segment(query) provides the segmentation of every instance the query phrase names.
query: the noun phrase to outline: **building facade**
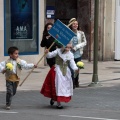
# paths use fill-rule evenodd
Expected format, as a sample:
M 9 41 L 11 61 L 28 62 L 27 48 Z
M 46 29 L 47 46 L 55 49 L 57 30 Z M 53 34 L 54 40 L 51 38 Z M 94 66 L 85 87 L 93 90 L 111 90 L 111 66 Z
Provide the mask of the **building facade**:
M 8 58 L 7 49 L 11 46 L 17 46 L 20 50 L 20 58 L 24 59 L 29 62 L 32 62 L 37 63 L 38 60 L 43 56 L 44 52 L 44 48 L 40 48 L 40 43 L 42 38 L 42 34 L 44 27 L 45 23 L 49 22 L 53 22 L 57 19 L 60 19 L 63 23 L 68 24 L 68 22 L 71 18 L 76 17 L 79 22 L 81 28 L 85 33 L 87 40 L 87 45 L 84 49 L 84 52 L 83 59 L 88 59 L 89 61 L 93 60 L 93 53 L 94 47 L 93 49 L 94 39 L 94 0 L 28 0 L 1 0 L 0 3 L 0 38 L 1 42 L 0 47 L 0 61 L 1 61 Z M 99 0 L 99 24 L 98 28 L 99 32 L 99 42 L 98 53 L 99 59 L 100 61 L 115 60 L 120 60 L 120 52 L 119 54 L 120 48 L 120 37 L 119 33 L 120 23 L 120 0 Z M 44 60 L 42 60 L 39 64 L 43 64 Z
M 44 30 L 45 14 L 45 1 L 43 0 L 4 0 L 0 0 L 0 41 L 1 39 L 0 46 L 0 61 L 2 61 L 8 59 L 8 56 L 7 51 L 10 46 L 17 46 L 19 49 L 20 53 L 20 57 L 21 59 L 25 59 L 26 61 L 31 62 L 36 64 L 41 57 L 42 57 L 44 53 L 44 49 L 40 47 L 40 42 L 42 38 L 43 28 Z M 39 63 L 42 64 L 43 64 L 44 59 Z
M 119 25 L 120 17 L 119 19 L 120 9 L 119 11 L 120 0 L 99 0 L 99 24 L 98 28 L 99 32 L 99 40 L 98 54 L 99 58 L 97 58 L 101 61 L 114 60 L 120 60 L 120 54 L 118 53 L 120 44 L 119 33 Z M 93 53 L 94 47 L 93 49 L 94 39 L 94 0 L 61 0 L 63 1 L 55 0 L 47 0 L 46 2 L 46 6 L 54 6 L 55 8 L 55 18 L 53 19 L 59 19 L 66 24 L 68 24 L 68 21 L 73 17 L 77 18 L 77 19 L 79 22 L 81 28 L 85 33 L 87 40 L 87 45 L 84 49 L 84 53 L 83 57 L 84 59 L 88 59 L 89 61 L 93 60 Z

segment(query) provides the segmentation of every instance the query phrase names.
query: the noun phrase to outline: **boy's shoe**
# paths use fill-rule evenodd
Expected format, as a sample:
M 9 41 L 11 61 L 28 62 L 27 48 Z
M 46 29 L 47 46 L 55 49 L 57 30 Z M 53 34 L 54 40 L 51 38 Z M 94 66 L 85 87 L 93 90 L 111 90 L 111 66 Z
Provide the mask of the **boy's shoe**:
M 54 100 L 52 99 L 51 98 L 50 103 L 51 106 L 54 105 Z
M 10 110 L 10 106 L 6 105 L 6 110 Z

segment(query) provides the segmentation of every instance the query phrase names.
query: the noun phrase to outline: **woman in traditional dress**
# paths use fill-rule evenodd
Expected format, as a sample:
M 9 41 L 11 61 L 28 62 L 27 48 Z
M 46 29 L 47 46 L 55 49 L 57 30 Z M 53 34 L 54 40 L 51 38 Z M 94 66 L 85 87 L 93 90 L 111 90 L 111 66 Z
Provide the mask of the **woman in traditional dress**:
M 69 44 L 65 47 L 59 48 L 54 51 L 50 52 L 48 50 L 44 51 L 47 53 L 47 58 L 57 57 L 56 58 L 56 62 L 55 66 L 52 67 L 48 73 L 44 82 L 42 88 L 40 92 L 46 97 L 47 97 L 51 98 L 50 103 L 52 106 L 54 103 L 54 101 L 57 101 L 57 108 L 60 109 L 64 107 L 61 104 L 61 102 L 69 102 L 71 99 L 72 94 L 73 96 L 73 84 L 71 76 L 71 72 L 68 66 L 68 63 L 71 67 L 71 68 L 77 72 L 78 72 L 78 68 L 75 63 L 73 53 L 70 52 L 71 46 L 71 44 Z

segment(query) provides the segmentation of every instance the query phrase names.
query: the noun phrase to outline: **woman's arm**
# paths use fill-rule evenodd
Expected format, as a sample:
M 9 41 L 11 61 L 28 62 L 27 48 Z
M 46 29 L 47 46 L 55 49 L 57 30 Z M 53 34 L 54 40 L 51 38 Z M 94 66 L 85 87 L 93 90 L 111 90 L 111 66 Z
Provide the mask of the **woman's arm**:
M 74 57 L 72 53 L 71 53 L 70 66 L 73 70 L 78 70 L 78 68 L 74 60 Z
M 48 58 L 52 58 L 56 56 L 58 53 L 58 49 L 55 50 L 51 52 L 48 52 L 46 57 Z
M 77 50 L 84 47 L 84 45 L 85 47 L 87 43 L 86 38 L 84 32 L 81 32 L 81 43 L 79 43 L 75 46 L 74 47 L 73 49 L 76 51 Z
M 42 47 L 46 47 L 46 37 L 44 36 L 43 35 L 42 40 L 40 46 Z

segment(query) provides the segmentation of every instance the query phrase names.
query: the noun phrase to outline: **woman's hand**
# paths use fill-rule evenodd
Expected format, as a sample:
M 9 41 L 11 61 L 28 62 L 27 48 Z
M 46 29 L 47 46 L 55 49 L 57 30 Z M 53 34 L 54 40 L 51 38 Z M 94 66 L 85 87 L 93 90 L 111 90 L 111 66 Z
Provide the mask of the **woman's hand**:
M 79 69 L 74 71 L 76 72 L 75 73 L 79 74 Z
M 74 78 L 76 78 L 79 73 L 79 69 L 77 70 L 75 70 L 74 73 Z
M 72 48 L 71 50 L 74 54 L 75 51 L 76 50 Z
M 68 45 L 71 47 L 71 51 L 74 52 L 75 52 L 74 46 L 72 44 Z
M 47 48 L 45 51 L 46 55 L 49 51 Z
M 46 39 L 48 39 L 52 36 L 48 35 L 50 36 L 46 36 Z

